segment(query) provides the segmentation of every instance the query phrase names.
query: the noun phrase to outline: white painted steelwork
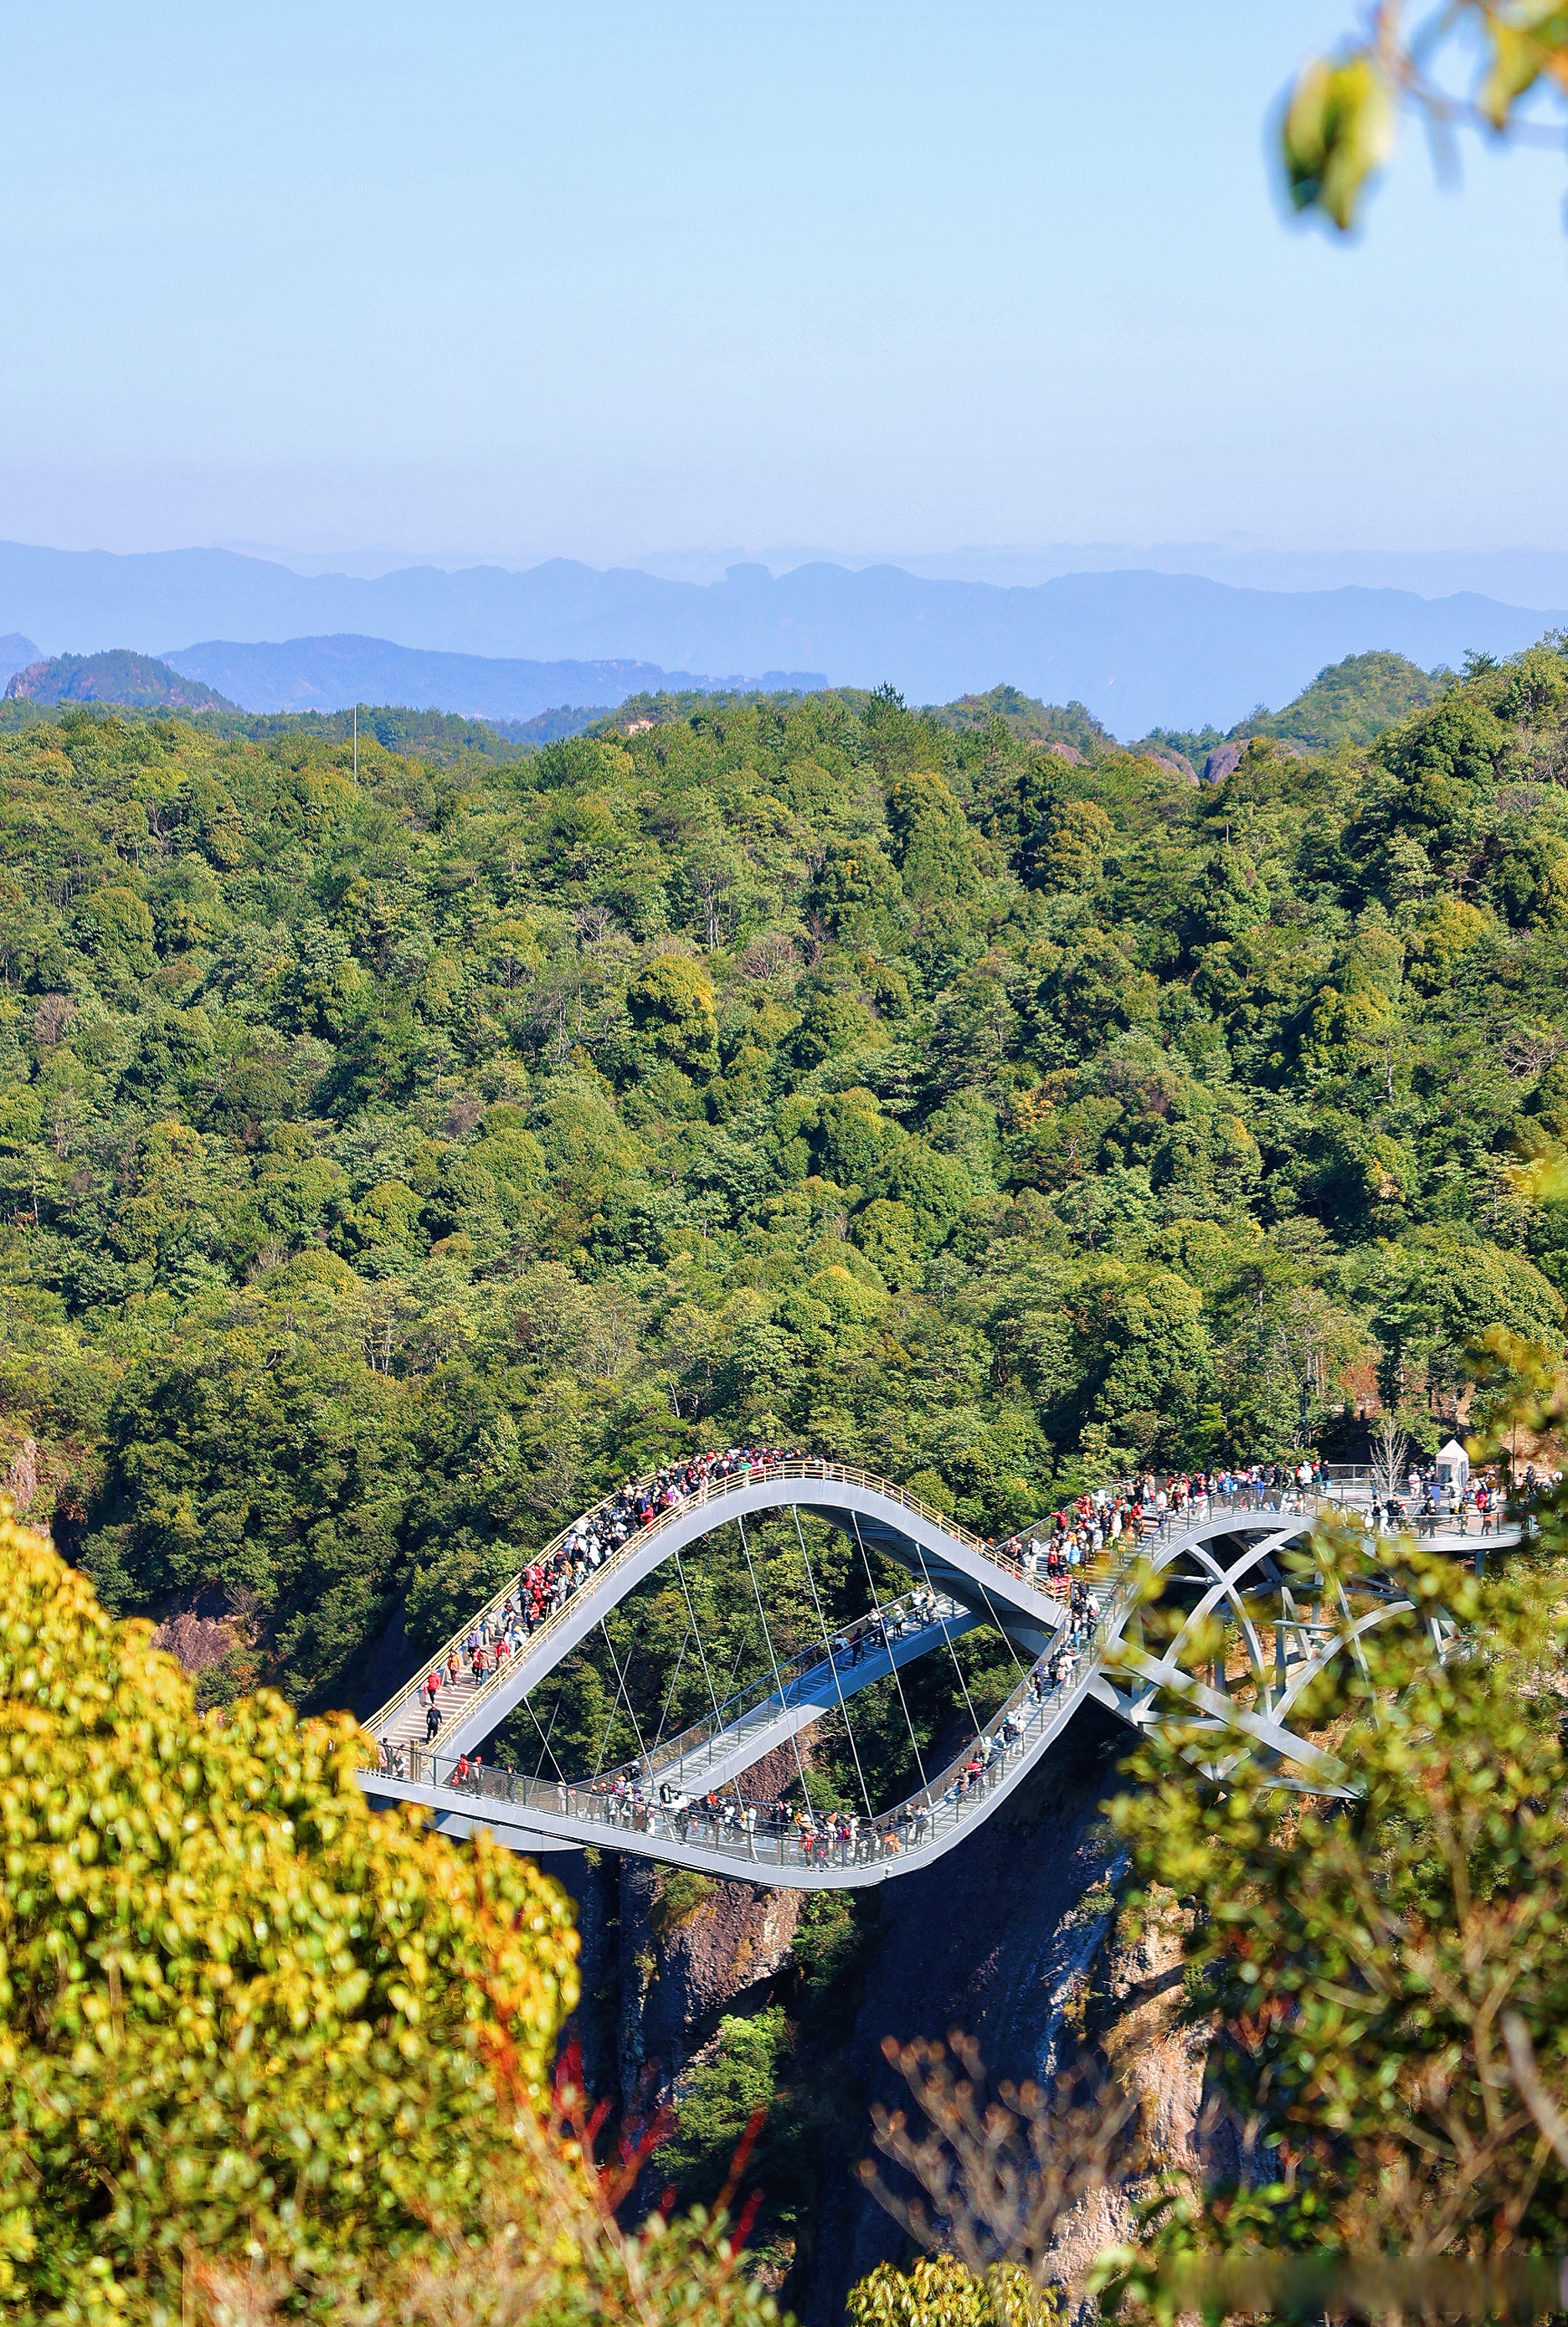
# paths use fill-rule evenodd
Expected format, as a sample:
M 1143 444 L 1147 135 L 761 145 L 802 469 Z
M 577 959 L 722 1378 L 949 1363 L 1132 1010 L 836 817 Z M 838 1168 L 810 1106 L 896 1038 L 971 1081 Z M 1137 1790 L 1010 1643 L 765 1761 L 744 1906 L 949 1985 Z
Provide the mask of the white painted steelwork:
M 1174 1694 L 1187 1726 L 1215 1732 L 1217 1746 L 1240 1729 L 1274 1759 L 1282 1786 L 1348 1793 L 1346 1775 L 1289 1722 L 1304 1688 L 1339 1655 L 1359 1657 L 1366 1632 L 1412 1610 L 1409 1601 L 1375 1579 L 1353 1599 L 1335 1579 L 1303 1579 L 1283 1564 L 1326 1510 L 1361 1517 L 1367 1493 L 1356 1485 L 1319 1492 L 1246 1488 L 1150 1528 L 1088 1585 L 1088 1608 L 1077 1621 L 1045 1581 L 891 1483 L 848 1467 L 801 1460 L 768 1464 L 708 1482 L 635 1533 L 523 1642 L 503 1670 L 481 1685 L 458 1683 L 436 1746 L 425 1745 L 421 1673 L 368 1725 L 402 1758 L 406 1775 L 366 1771 L 361 1781 L 372 1798 L 420 1803 L 456 1833 L 481 1824 L 518 1848 L 574 1848 L 593 1842 L 714 1874 L 795 1888 L 862 1888 L 935 1861 L 985 1819 L 1040 1762 L 1088 1696 L 1136 1729 L 1155 1722 Z M 614 1605 L 667 1561 L 719 1525 L 794 1507 L 813 1510 L 905 1568 L 920 1588 L 877 1616 L 883 1637 L 846 1669 L 844 1657 L 801 1658 L 635 1764 L 642 1799 L 607 1778 L 574 1783 L 470 1764 L 469 1757 Z M 737 1796 L 714 1814 L 698 1799 L 661 1806 L 655 1789 L 704 1797 L 868 1684 L 980 1624 L 992 1624 L 1030 1659 L 1030 1668 L 976 1743 L 893 1810 L 855 1823 L 847 1842 L 751 1826 Z M 1195 1662 L 1203 1624 L 1218 1616 L 1233 1627 L 1246 1651 L 1253 1703 L 1235 1705 L 1225 1676 Z M 1137 1616 L 1150 1575 L 1192 1601 L 1158 1656 L 1140 1644 Z M 1444 1654 L 1450 1636 L 1440 1619 L 1426 1621 L 1433 1653 Z M 519 1588 L 515 1577 L 481 1614 L 495 1616 Z M 536 1556 L 545 1561 L 584 1524 L 580 1519 Z M 1477 1545 L 1450 1532 L 1433 1539 L 1454 1552 Z M 1489 1539 L 1498 1548 L 1519 1537 L 1507 1526 Z

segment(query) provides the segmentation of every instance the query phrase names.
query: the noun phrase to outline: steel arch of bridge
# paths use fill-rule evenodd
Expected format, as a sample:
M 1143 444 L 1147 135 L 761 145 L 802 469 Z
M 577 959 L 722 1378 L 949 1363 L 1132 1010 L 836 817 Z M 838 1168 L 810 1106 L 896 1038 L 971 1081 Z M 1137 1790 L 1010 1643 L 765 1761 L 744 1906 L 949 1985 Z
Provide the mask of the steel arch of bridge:
M 1359 1655 L 1366 1632 L 1412 1609 L 1392 1588 L 1357 1612 L 1338 1579 L 1329 1580 L 1329 1621 L 1307 1613 L 1281 1556 L 1307 1537 L 1322 1510 L 1356 1509 L 1344 1496 L 1289 1493 L 1293 1509 L 1263 1507 L 1253 1489 L 1181 1526 L 1169 1520 L 1125 1548 L 1117 1566 L 1091 1581 L 1092 1629 L 1074 1640 L 1066 1606 L 1042 1580 L 894 1484 L 845 1466 L 795 1460 L 712 1481 L 637 1531 L 525 1640 L 499 1676 L 460 1690 L 436 1747 L 424 1745 L 420 1671 L 368 1726 L 407 1754 L 407 1776 L 367 1770 L 360 1781 L 372 1799 L 418 1803 L 457 1834 L 481 1825 L 515 1847 L 537 1850 L 596 1844 L 732 1878 L 808 1889 L 866 1887 L 934 1862 L 984 1821 L 1039 1763 L 1089 1696 L 1135 1729 L 1153 1725 L 1178 1703 L 1184 1727 L 1233 1738 L 1238 1728 L 1274 1761 L 1283 1785 L 1348 1792 L 1343 1776 L 1289 1721 L 1304 1688 L 1340 1654 Z M 980 1623 L 991 1623 L 1033 1661 L 1060 1649 L 1061 1679 L 1053 1687 L 1025 1677 L 987 1724 L 994 1738 L 1011 1714 L 1017 1742 L 991 1756 L 979 1784 L 962 1785 L 974 1745 L 907 1800 L 862 1826 L 852 1854 L 805 1852 L 798 1835 L 762 1835 L 695 1809 L 676 1817 L 646 1803 L 640 1820 L 600 1781 L 532 1779 L 492 1767 L 458 1786 L 459 1760 L 483 1743 L 613 1608 L 667 1561 L 719 1526 L 793 1508 L 811 1510 L 897 1563 L 947 1612 L 889 1637 L 885 1650 L 846 1674 L 829 1658 L 804 1660 L 675 1740 L 647 1774 L 722 1784 L 863 1687 Z M 1193 1668 L 1200 1625 L 1219 1614 L 1233 1625 L 1246 1649 L 1254 1704 L 1235 1705 L 1224 1675 Z M 1157 1656 L 1140 1643 L 1138 1613 L 1150 1572 L 1177 1596 L 1181 1620 Z M 497 1613 L 520 1587 L 515 1576 L 472 1621 Z M 579 1519 L 535 1557 L 545 1562 L 585 1524 Z M 1426 1625 L 1433 1655 L 1448 1646 L 1441 1619 Z M 1201 1764 L 1220 1775 L 1234 1757 Z M 1260 1602 L 1280 1611 L 1264 1621 Z

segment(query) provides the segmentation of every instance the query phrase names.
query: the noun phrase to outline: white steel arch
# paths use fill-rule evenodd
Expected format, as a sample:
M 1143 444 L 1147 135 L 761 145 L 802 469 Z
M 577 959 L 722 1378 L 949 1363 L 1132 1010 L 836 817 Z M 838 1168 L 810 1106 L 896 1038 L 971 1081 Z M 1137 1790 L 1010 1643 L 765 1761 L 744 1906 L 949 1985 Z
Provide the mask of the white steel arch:
M 1062 1604 L 1040 1579 L 902 1489 L 860 1470 L 804 1460 L 785 1462 L 708 1484 L 634 1534 L 556 1613 L 537 1628 L 503 1673 L 481 1690 L 458 1684 L 455 1709 L 443 1720 L 442 1747 L 457 1752 L 481 1743 L 593 1628 L 605 1612 L 659 1567 L 715 1527 L 796 1506 L 856 1530 L 868 1549 L 883 1552 L 920 1584 L 968 1609 L 975 1622 L 994 1622 L 1034 1656 L 1052 1644 L 1062 1622 Z M 424 1730 L 418 1689 L 428 1663 L 365 1725 L 377 1740 L 414 1743 Z M 519 1588 L 515 1575 L 472 1620 L 495 1613 Z M 579 1519 L 535 1556 L 546 1561 L 584 1522 Z M 471 1629 L 467 1626 L 430 1661 L 440 1664 Z
M 1283 1511 L 1250 1489 L 1181 1524 L 1163 1521 L 1090 1583 L 1088 1613 L 1076 1623 L 1046 1582 L 890 1482 L 846 1467 L 797 1459 L 712 1481 L 633 1534 L 522 1646 L 505 1671 L 481 1687 L 460 1684 L 435 1747 L 425 1747 L 420 1687 L 427 1664 L 368 1726 L 402 1762 L 405 1774 L 367 1770 L 360 1780 L 372 1798 L 420 1804 L 455 1833 L 481 1825 L 519 1849 L 571 1848 L 594 1843 L 733 1878 L 807 1889 L 866 1887 L 932 1862 L 969 1835 L 1034 1769 L 1090 1696 L 1134 1728 L 1149 1726 L 1174 1701 L 1186 1724 L 1247 1734 L 1274 1759 L 1282 1785 L 1346 1793 L 1346 1778 L 1288 1719 L 1309 1682 L 1371 1629 L 1411 1609 L 1391 1588 L 1358 1612 L 1338 1583 L 1324 1591 L 1332 1617 L 1304 1615 L 1278 1556 L 1305 1540 L 1323 1510 L 1354 1511 L 1364 1497 L 1295 1493 Z M 639 1805 L 604 1780 L 533 1780 L 497 1768 L 469 1771 L 467 1758 L 615 1605 L 667 1561 L 717 1526 L 794 1507 L 815 1511 L 904 1567 L 921 1589 L 882 1612 L 884 1635 L 846 1671 L 840 1658 L 802 1659 L 642 1760 L 649 1796 Z M 863 1687 L 983 1622 L 994 1625 L 1030 1656 L 1032 1668 L 988 1724 L 988 1734 L 907 1800 L 832 1842 L 756 1831 L 735 1799 L 714 1814 L 689 1796 L 715 1789 Z M 1198 1626 L 1221 1611 L 1244 1645 L 1255 1704 L 1244 1707 L 1190 1662 Z M 1159 1656 L 1142 1647 L 1138 1618 L 1149 1574 L 1196 1597 Z M 656 1778 L 670 1781 L 682 1805 L 673 1809 L 652 1799 Z M 1441 1623 L 1428 1626 L 1435 1655 L 1448 1645 Z M 497 1611 L 518 1587 L 514 1578 L 484 1612 Z M 546 1560 L 580 1523 L 537 1556 Z M 1264 1599 L 1283 1612 L 1262 1621 Z

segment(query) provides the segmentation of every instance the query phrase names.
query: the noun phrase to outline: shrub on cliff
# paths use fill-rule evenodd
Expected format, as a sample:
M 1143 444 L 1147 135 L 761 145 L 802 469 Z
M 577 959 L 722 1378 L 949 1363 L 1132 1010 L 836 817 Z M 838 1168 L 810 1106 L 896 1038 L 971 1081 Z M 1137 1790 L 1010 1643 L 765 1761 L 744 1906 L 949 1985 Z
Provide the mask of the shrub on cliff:
M 302 1724 L 278 1697 L 261 1694 L 218 1715 L 197 1713 L 190 1682 L 140 1624 L 116 1625 L 44 1539 L 0 1517 L 0 1809 L 6 1871 L 0 1907 L 0 2293 L 25 2316 L 123 2317 L 127 2301 L 177 2299 L 185 2254 L 266 2261 L 295 2281 L 352 2278 L 356 2266 L 470 2224 L 490 2163 L 514 2145 L 515 2103 L 542 2097 L 559 2023 L 577 1995 L 568 1902 L 530 1864 L 489 1846 L 458 1852 L 403 1815 L 374 1816 L 353 1780 L 358 1734 L 347 1720 Z
M 1227 1743 L 1224 1783 L 1197 1783 L 1190 1759 L 1197 1732 L 1181 1717 L 1143 1741 L 1127 1768 L 1142 1781 L 1112 1805 L 1114 1823 L 1131 1846 L 1149 1911 L 1171 1894 L 1185 1903 L 1188 1991 L 1195 2018 L 1211 2029 L 1207 2091 L 1215 2116 L 1228 2110 L 1244 2173 L 1177 2202 L 1162 2227 L 1165 2246 L 1270 2246 L 1496 2256 L 1555 2249 L 1565 2176 L 1545 2127 L 1561 2126 L 1568 2058 L 1568 1840 L 1561 1695 L 1568 1643 L 1562 1497 L 1539 1508 L 1539 1533 L 1483 1584 L 1408 1541 L 1376 1547 L 1321 1530 L 1297 1566 L 1302 1592 L 1344 1593 L 1365 1621 L 1358 1654 L 1329 1667 L 1294 1709 L 1297 1724 L 1329 1739 L 1355 1790 L 1346 1800 L 1282 1790 L 1271 1755 L 1238 1726 Z M 1441 1611 L 1459 1621 L 1463 1648 L 1436 1662 L 1425 1626 Z M 1378 1567 L 1395 1577 L 1413 1612 L 1379 1617 Z M 1540 2116 L 1530 2096 L 1538 2083 L 1550 2100 Z
M 977 2276 L 952 2255 L 919 2257 L 907 2274 L 883 2263 L 851 2289 L 846 2304 L 847 2327 L 1052 2327 L 1063 2318 L 1063 2308 L 1057 2290 L 1037 2286 L 1022 2266 L 1003 2263 Z

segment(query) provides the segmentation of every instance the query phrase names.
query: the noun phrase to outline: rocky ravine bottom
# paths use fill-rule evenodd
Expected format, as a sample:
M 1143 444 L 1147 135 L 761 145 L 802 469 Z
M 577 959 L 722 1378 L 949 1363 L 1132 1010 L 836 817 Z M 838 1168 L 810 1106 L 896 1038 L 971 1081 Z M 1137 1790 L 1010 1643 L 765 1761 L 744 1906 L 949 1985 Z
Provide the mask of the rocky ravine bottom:
M 882 2039 L 940 2038 L 957 2027 L 975 2036 L 994 2078 L 1045 2081 L 1088 2044 L 1142 2097 L 1157 2155 L 1167 2164 L 1212 2172 L 1225 2163 L 1201 2133 L 1206 2065 L 1202 2033 L 1182 2027 L 1180 1943 L 1173 1930 L 1131 1938 L 1119 1911 L 1125 1868 L 1100 1817 L 1127 1734 L 1091 1705 L 1038 1774 L 966 1843 L 937 1864 L 873 1893 L 854 1974 L 860 1995 L 836 2069 L 846 2072 L 858 2106 L 820 2159 L 809 2230 L 783 2294 L 808 2327 L 838 2327 L 847 2288 L 880 2261 L 901 2255 L 902 2233 L 855 2181 L 854 2162 L 870 2152 L 870 2103 L 899 2104 L 905 2089 L 881 2052 Z M 664 1869 L 607 1851 L 546 1860 L 580 1905 L 584 1999 L 578 2027 L 587 2084 L 630 2111 L 681 2093 L 682 2081 L 714 2048 L 721 2018 L 789 1996 L 803 1894 L 719 1882 L 671 1910 Z M 1069 2274 L 1130 2227 L 1127 2204 L 1108 2201 L 1066 2226 L 1061 2266 Z

